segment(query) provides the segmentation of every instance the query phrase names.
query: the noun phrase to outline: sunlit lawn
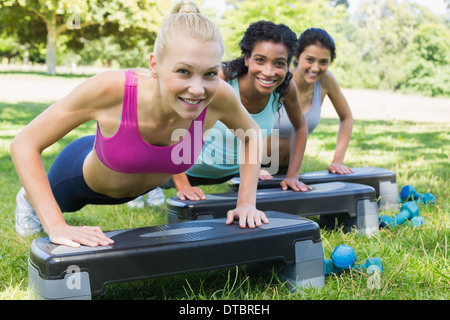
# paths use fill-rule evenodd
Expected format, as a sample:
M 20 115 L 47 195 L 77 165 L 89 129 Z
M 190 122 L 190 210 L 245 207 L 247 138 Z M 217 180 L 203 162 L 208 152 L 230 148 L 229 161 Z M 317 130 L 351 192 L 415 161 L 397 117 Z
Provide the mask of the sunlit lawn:
M 340 230 L 321 230 L 325 258 L 329 258 L 332 251 L 338 244 L 347 244 L 354 248 L 361 264 L 368 257 L 379 257 L 383 259 L 384 269 L 379 290 L 367 286 L 368 275 L 352 272 L 327 278 L 326 285 L 321 290 L 309 289 L 292 294 L 287 286 L 274 277 L 266 277 L 242 267 L 224 269 L 135 282 L 110 285 L 102 294 L 93 297 L 96 299 L 328 299 L 450 299 L 450 284 L 448 258 L 449 214 L 450 124 L 418 123 L 398 121 L 364 121 L 356 120 L 354 128 L 353 138 L 346 157 L 346 164 L 355 167 L 372 166 L 385 168 L 395 172 L 399 187 L 410 183 L 420 192 L 432 192 L 438 200 L 435 205 L 420 206 L 420 214 L 425 220 L 424 226 L 416 229 L 406 226 L 382 231 L 369 239 L 353 232 L 345 234 Z M 9 156 L 9 144 L 14 135 L 48 105 L 34 102 L 10 104 L 0 102 L 0 171 L 0 188 L 2 203 L 0 210 L 0 299 L 29 299 L 27 261 L 29 246 L 34 237 L 22 238 L 17 235 L 14 228 L 15 195 L 21 186 Z M 105 230 L 165 224 L 164 209 L 131 209 L 124 205 L 113 206 L 88 206 L 76 213 L 65 214 L 66 221 L 73 225 L 99 225 Z M 323 119 L 317 130 L 310 136 L 302 171 L 324 170 L 333 155 L 338 125 L 335 119 Z M 42 157 L 47 170 L 59 151 L 69 142 L 78 137 L 95 133 L 95 123 L 87 123 L 47 150 Z M 220 192 L 228 190 L 227 183 L 217 186 L 203 188 L 208 192 Z M 165 190 L 166 196 L 174 196 L 174 190 Z M 386 213 L 394 216 L 397 211 L 393 210 Z

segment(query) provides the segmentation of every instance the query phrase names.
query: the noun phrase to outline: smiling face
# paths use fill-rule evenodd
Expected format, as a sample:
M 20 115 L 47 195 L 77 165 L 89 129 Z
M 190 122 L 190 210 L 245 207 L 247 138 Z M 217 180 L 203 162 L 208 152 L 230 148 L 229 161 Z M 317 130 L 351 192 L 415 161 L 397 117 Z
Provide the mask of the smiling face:
M 297 68 L 298 68 L 304 80 L 308 83 L 314 83 L 318 81 L 326 72 L 330 64 L 331 60 L 331 54 L 330 50 L 325 48 L 319 44 L 315 44 L 306 47 L 304 51 L 300 55 L 299 60 Z
M 216 94 L 219 86 L 219 71 L 222 55 L 222 50 L 219 43 L 212 41 L 200 41 L 195 39 L 183 37 L 179 37 L 173 40 L 172 38 L 166 54 L 162 58 L 155 57 L 153 53 L 150 59 L 150 70 L 157 74 L 160 98 L 164 107 L 168 106 L 180 116 L 184 119 L 195 119 L 210 102 Z
M 245 63 L 248 68 L 248 75 L 253 82 L 254 86 L 259 92 L 269 94 L 273 92 L 284 80 L 288 71 L 288 49 L 281 43 L 275 43 L 268 41 L 262 41 L 256 43 L 250 56 L 245 56 Z

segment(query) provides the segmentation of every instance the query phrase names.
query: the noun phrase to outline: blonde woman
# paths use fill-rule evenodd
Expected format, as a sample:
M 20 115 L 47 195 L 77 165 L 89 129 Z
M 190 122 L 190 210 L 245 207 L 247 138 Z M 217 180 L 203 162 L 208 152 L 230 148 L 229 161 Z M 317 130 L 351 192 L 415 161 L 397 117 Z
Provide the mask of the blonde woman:
M 186 171 L 194 163 L 203 143 L 203 132 L 220 120 L 230 128 L 259 132 L 259 128 L 239 101 L 232 88 L 220 78 L 220 66 L 224 50 L 222 37 L 217 27 L 201 13 L 192 1 L 182 1 L 173 7 L 172 12 L 165 20 L 157 37 L 154 50 L 149 59 L 149 69 L 144 72 L 135 70 L 105 72 L 86 80 L 63 99 L 52 105 L 25 127 L 11 143 L 11 155 L 23 187 L 17 194 L 16 229 L 20 235 L 33 234 L 43 228 L 53 243 L 76 247 L 83 245 L 91 246 L 108 245 L 114 243 L 96 226 L 71 226 L 67 224 L 62 213 L 77 211 L 87 204 L 116 204 L 125 203 L 165 183 L 174 174 Z M 260 166 L 259 158 L 255 157 L 254 163 L 248 161 L 242 166 L 243 182 L 248 188 L 242 188 L 235 209 L 228 212 L 227 225 L 237 218 L 241 227 L 254 227 L 268 222 L 266 216 L 255 208 L 256 189 Z M 47 175 L 42 163 L 41 153 L 68 133 L 89 120 L 97 120 L 97 135 L 80 138 L 70 143 L 56 158 Z M 245 154 L 249 158 L 251 145 L 259 145 L 259 134 L 254 134 L 245 144 Z M 187 132 L 178 140 L 172 140 L 175 130 Z

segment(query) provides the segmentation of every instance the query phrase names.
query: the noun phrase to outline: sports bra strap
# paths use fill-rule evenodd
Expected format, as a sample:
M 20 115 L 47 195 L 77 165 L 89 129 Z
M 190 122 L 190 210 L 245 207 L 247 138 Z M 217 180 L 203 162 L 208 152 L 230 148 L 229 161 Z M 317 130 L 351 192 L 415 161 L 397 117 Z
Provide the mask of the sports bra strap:
M 133 124 L 137 123 L 137 87 L 138 81 L 137 77 L 130 69 L 125 72 L 126 81 L 125 82 L 124 103 L 122 113 L 122 118 L 121 122 L 125 122 Z

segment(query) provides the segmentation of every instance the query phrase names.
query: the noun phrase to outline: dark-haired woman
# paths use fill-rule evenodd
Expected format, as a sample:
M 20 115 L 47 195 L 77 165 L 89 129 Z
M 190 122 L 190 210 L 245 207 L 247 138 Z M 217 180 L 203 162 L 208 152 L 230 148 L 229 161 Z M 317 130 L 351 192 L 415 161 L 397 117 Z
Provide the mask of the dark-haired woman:
M 284 191 L 290 187 L 296 191 L 306 191 L 311 189 L 298 180 L 298 175 L 302 161 L 307 139 L 307 125 L 299 101 L 295 84 L 291 79 L 292 75 L 289 71 L 290 62 L 295 54 L 296 36 L 294 32 L 286 26 L 267 21 L 260 21 L 250 25 L 240 43 L 242 56 L 223 65 L 221 77 L 229 83 L 234 89 L 244 106 L 260 127 L 264 138 L 271 134 L 281 102 L 283 103 L 293 132 L 292 158 L 285 178 L 281 184 Z M 183 174 L 174 175 L 172 179 L 177 191 L 177 196 L 181 199 L 198 200 L 205 199 L 203 191 L 195 186 L 221 183 L 229 180 L 239 172 L 238 149 L 237 145 L 228 143 L 234 138 L 226 127 L 219 121 L 215 125 L 205 143 L 202 153 L 197 163 Z
M 311 134 L 320 122 L 321 114 L 321 106 L 325 97 L 328 96 L 334 107 L 340 119 L 340 123 L 334 157 L 332 161 L 328 166 L 328 170 L 333 173 L 344 174 L 353 173 L 352 169 L 344 165 L 344 158 L 351 136 L 353 124 L 353 120 L 352 113 L 347 101 L 342 92 L 337 81 L 328 68 L 336 57 L 336 47 L 333 39 L 325 30 L 317 28 L 309 28 L 303 32 L 299 38 L 296 53 L 296 60 L 294 61 L 293 78 L 296 84 L 301 103 L 308 125 L 308 133 Z M 275 129 L 279 130 L 279 138 L 280 166 L 287 166 L 289 163 L 290 152 L 289 147 L 292 128 L 285 110 L 282 108 L 279 113 L 279 117 L 275 122 Z

